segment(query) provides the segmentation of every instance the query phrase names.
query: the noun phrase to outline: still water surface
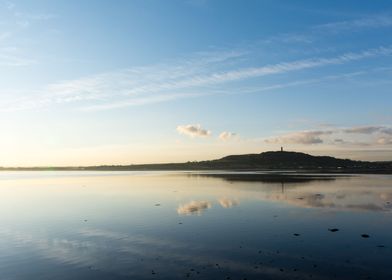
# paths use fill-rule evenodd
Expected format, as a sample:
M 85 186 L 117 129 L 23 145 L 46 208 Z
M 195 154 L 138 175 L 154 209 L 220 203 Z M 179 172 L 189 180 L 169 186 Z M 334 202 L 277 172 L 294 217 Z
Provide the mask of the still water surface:
M 247 173 L 145 172 L 1 172 L 0 179 L 0 280 L 49 279 L 276 279 L 392 279 L 392 175 L 331 176 L 281 176 Z

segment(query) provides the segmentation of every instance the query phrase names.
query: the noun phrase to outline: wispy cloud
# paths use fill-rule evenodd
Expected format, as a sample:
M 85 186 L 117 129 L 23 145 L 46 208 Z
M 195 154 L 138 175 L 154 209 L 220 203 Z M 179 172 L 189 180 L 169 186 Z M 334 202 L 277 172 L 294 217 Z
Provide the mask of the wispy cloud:
M 2 7 L 3 5 L 6 9 L 11 11 L 15 9 L 16 6 L 15 3 L 14 3 L 10 1 L 4 1 L 0 4 L 2 4 Z
M 320 25 L 313 27 L 314 30 L 321 31 L 327 31 L 336 33 L 338 32 L 358 30 L 369 29 L 377 28 L 388 27 L 392 26 L 392 16 L 389 14 L 376 14 L 372 15 L 363 17 L 351 20 L 343 21 L 328 23 Z
M 5 40 L 11 36 L 11 32 L 7 31 L 8 32 L 4 32 L 0 33 L 0 43 Z
M 171 63 L 142 67 L 138 67 L 95 75 L 79 79 L 55 83 L 28 93 L 22 93 L 23 98 L 15 99 L 13 103 L 0 102 L 0 111 L 8 111 L 49 106 L 57 104 L 79 103 L 78 109 L 91 111 L 98 110 L 104 110 L 166 101 L 176 99 L 215 94 L 230 93 L 230 88 L 233 82 L 239 82 L 254 78 L 306 70 L 332 65 L 339 65 L 374 57 L 387 56 L 392 55 L 392 47 L 388 46 L 370 49 L 359 52 L 350 52 L 332 57 L 321 57 L 283 62 L 257 67 L 242 67 L 237 63 L 237 59 L 246 56 L 246 52 L 224 51 L 225 52 L 199 54 L 195 57 L 187 59 L 181 59 Z M 302 81 L 296 81 L 285 84 L 258 87 L 258 91 L 263 91 L 321 81 L 332 77 L 323 77 Z M 242 88 L 238 93 L 246 93 L 246 89 Z M 225 71 L 220 70 L 228 67 L 233 69 Z
M 8 1 L 4 1 L 6 2 L 0 3 L 0 4 L 6 8 L 8 14 L 12 20 L 11 24 L 12 23 L 15 24 L 21 27 L 27 27 L 33 22 L 37 21 L 41 21 L 53 19 L 58 17 L 58 16 L 54 14 L 44 13 L 38 13 L 22 11 L 20 7 L 16 4 L 14 2 Z
M 30 26 L 37 22 L 44 21 L 56 18 L 57 16 L 53 14 L 27 12 L 21 11 L 17 5 L 14 2 L 6 1 L 4 2 L 0 2 L 0 6 L 4 7 L 2 15 L 2 19 L 1 23 L 2 27 L 5 31 L 0 32 L 0 66 L 14 67 L 27 66 L 37 63 L 37 60 L 28 56 L 22 49 L 26 49 L 28 47 L 21 48 L 19 43 L 12 42 L 13 37 L 18 36 L 28 37 L 26 34 Z M 27 41 L 35 41 L 32 37 Z
M 15 48 L 11 48 L 7 47 L 8 48 L 0 48 L 0 66 L 26 66 L 31 65 L 36 63 L 36 60 L 25 57 L 21 54 L 19 49 Z M 1 42 L 1 38 L 0 36 L 0 40 Z
M 213 73 L 212 75 L 198 76 L 183 80 L 174 84 L 163 84 L 159 87 L 174 89 L 170 86 L 179 87 L 200 86 L 204 85 L 220 83 L 246 79 L 265 76 L 267 75 L 278 74 L 325 66 L 332 65 L 341 64 L 372 57 L 390 55 L 392 54 L 392 47 L 388 46 L 389 47 L 382 47 L 371 49 L 356 53 L 349 52 L 342 55 L 330 58 L 317 58 L 300 60 L 289 62 L 285 62 L 259 67 L 246 68 L 230 71 Z
M 278 34 L 269 38 L 262 40 L 262 43 L 273 44 L 288 44 L 291 46 L 295 44 L 309 45 L 318 41 L 325 39 L 325 36 L 332 36 L 344 33 L 353 32 L 368 32 L 377 29 L 387 28 L 392 26 L 392 14 L 388 13 L 383 13 L 381 14 L 372 14 L 363 16 L 348 20 L 335 21 L 308 27 L 303 30 L 296 32 Z
M 382 70 L 377 68 L 375 69 L 371 69 L 364 71 L 358 71 L 346 73 L 343 73 L 335 75 L 329 75 L 318 78 L 299 80 L 291 82 L 286 82 L 280 83 L 264 86 L 245 87 L 237 88 L 233 87 L 232 93 L 235 94 L 258 93 L 276 90 L 287 88 L 317 84 L 325 82 L 340 80 L 345 80 L 369 74 L 378 70 L 380 71 Z M 382 69 L 386 71 L 386 69 Z

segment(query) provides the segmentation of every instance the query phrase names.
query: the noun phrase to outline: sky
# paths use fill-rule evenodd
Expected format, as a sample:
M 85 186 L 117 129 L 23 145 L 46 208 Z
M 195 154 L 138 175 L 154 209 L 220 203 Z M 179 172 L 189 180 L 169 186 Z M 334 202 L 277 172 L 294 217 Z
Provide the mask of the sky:
M 283 148 L 287 150 L 365 160 L 392 160 L 392 1 L 300 1 L 169 0 L 95 1 L 60 0 L 0 1 L 0 166 L 55 166 L 178 162 L 213 159 L 232 154 L 255 153 Z

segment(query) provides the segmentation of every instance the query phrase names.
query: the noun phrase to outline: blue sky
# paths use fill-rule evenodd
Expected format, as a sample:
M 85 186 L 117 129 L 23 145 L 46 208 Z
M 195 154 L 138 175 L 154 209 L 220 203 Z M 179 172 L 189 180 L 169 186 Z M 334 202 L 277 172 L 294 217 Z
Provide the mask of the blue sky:
M 0 1 L 0 124 L 2 128 L 0 143 L 0 166 L 117 164 L 197 160 L 217 158 L 228 154 L 255 153 L 278 148 L 357 159 L 392 160 L 392 95 L 390 90 L 392 78 L 392 5 L 389 1 L 217 1 L 208 0 L 168 1 L 147 0 L 141 1 Z

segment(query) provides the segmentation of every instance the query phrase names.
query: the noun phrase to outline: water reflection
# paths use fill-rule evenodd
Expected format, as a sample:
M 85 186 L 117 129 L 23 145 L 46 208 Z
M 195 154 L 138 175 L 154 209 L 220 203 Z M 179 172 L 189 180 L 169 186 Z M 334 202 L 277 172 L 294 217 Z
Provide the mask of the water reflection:
M 265 200 L 286 203 L 300 207 L 313 208 L 326 208 L 340 210 L 385 211 L 391 211 L 392 207 L 392 183 L 389 176 L 384 176 L 384 180 L 380 180 L 377 187 L 373 185 L 374 176 L 356 175 L 329 175 L 301 174 L 297 175 L 293 174 L 260 174 L 232 173 L 202 174 L 187 174 L 187 176 L 194 177 L 206 177 L 223 179 L 225 181 L 238 183 L 228 187 L 232 189 L 246 191 L 241 196 L 256 198 L 261 200 Z M 376 177 L 381 179 L 383 176 Z
M 286 173 L 277 172 L 265 173 L 261 172 L 257 173 L 253 172 L 221 172 L 219 173 L 205 172 L 203 173 L 187 173 L 186 175 L 189 177 L 204 177 L 219 178 L 231 182 L 253 182 L 276 183 L 309 183 L 313 181 L 331 181 L 335 180 L 339 178 L 346 178 L 351 176 L 349 175 L 340 175 L 318 174 L 297 174 L 292 172 Z
M 251 174 L 219 174 L 159 173 L 85 174 L 68 176 L 66 172 L 57 175 L 42 173 L 18 178 L 14 175 L 0 178 L 0 269 L 2 279 L 161 279 L 362 279 L 369 277 L 376 279 L 392 279 L 392 268 L 388 265 L 392 257 L 391 218 L 392 176 L 369 176 L 329 177 L 311 175 L 311 179 L 303 177 L 278 180 L 275 176 L 258 180 Z
M 296 206 L 318 208 L 326 208 L 338 210 L 382 211 L 391 211 L 390 199 L 392 193 L 392 189 L 388 187 L 384 188 L 376 188 L 369 190 L 371 191 L 360 189 L 362 188 L 354 189 L 350 185 L 345 187 L 340 185 L 336 186 L 332 185 L 329 187 L 324 185 L 317 188 L 319 186 L 290 186 L 292 187 L 286 186 L 282 188 L 282 193 L 269 193 L 264 196 L 265 199 L 285 202 Z

